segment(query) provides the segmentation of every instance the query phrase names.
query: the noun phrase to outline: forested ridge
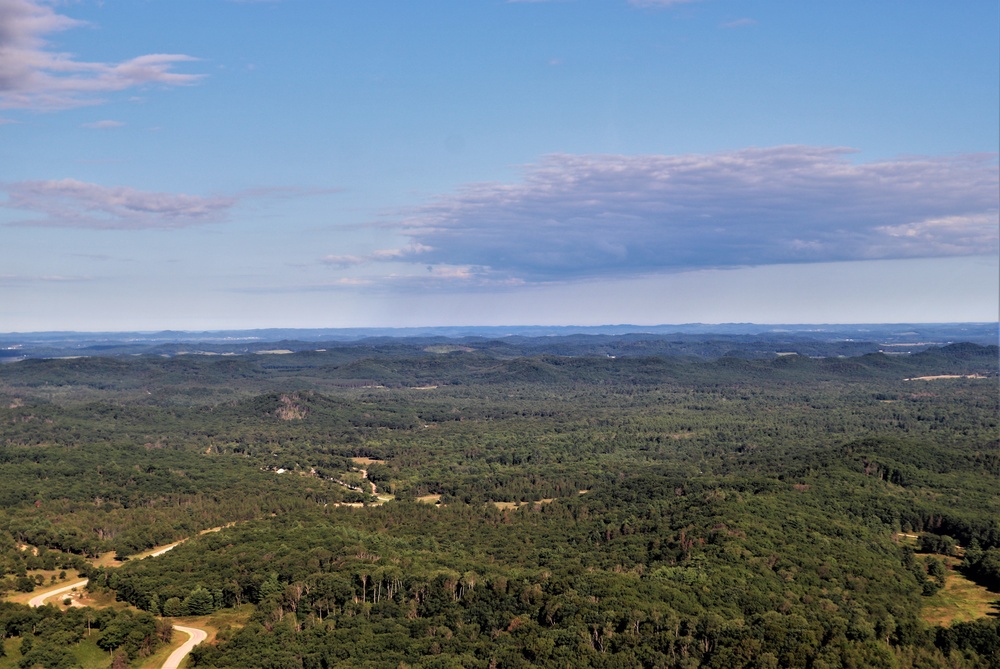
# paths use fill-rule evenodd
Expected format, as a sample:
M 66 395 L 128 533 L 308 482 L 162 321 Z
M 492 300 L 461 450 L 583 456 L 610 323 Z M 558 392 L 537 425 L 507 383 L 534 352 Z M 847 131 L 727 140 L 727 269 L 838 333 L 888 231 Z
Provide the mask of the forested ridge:
M 0 366 L 0 582 L 10 591 L 32 590 L 41 570 L 72 570 L 90 578 L 90 588 L 133 606 L 128 621 L 104 612 L 90 617 L 91 634 L 136 663 L 156 645 L 158 618 L 232 611 L 214 642 L 197 647 L 192 660 L 200 667 L 999 667 L 1000 637 L 996 614 L 939 628 L 921 618 L 922 606 L 944 583 L 942 555 L 960 556 L 964 575 L 996 590 L 1000 582 L 1000 440 L 996 346 L 956 344 L 909 355 L 722 357 L 500 355 L 500 346 L 420 347 L 390 344 L 372 346 L 369 354 L 311 351 L 278 356 L 116 357 L 26 361 Z M 6 603 L 0 613 L 10 663 L 32 652 L 63 646 L 45 666 L 74 666 L 66 648 L 84 638 L 81 613 L 34 612 Z M 191 536 L 168 554 L 111 568 L 93 566 L 93 558 L 112 550 L 122 557 Z

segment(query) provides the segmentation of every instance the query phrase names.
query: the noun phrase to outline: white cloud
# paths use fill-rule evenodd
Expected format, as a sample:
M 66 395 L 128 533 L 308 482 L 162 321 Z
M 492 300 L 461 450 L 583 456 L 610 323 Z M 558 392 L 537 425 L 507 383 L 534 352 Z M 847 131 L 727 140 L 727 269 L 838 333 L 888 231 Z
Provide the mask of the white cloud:
M 326 264 L 340 268 L 345 268 L 363 265 L 372 261 L 370 257 L 354 255 L 327 255 L 320 260 Z
M 970 255 L 969 250 L 976 247 L 989 251 L 993 250 L 997 243 L 997 229 L 1000 224 L 996 212 L 946 216 L 894 225 L 878 227 L 877 231 L 884 234 L 898 248 L 911 249 L 915 255 L 921 255 L 924 250 L 930 248 L 939 249 L 938 255 Z
M 108 229 L 175 228 L 220 221 L 237 202 L 237 198 L 226 196 L 205 197 L 193 195 L 142 191 L 127 187 L 107 187 L 71 179 L 44 181 L 25 181 L 0 186 L 7 194 L 6 208 L 36 212 L 40 217 L 19 221 L 14 225 Z
M 329 255 L 320 259 L 323 263 L 341 268 L 345 268 L 370 264 L 374 262 L 379 262 L 397 260 L 409 260 L 420 254 L 429 252 L 434 249 L 418 243 L 412 243 L 402 248 L 376 250 L 367 255 Z
M 609 276 L 634 276 L 694 269 L 871 259 L 930 258 L 998 252 L 998 176 L 996 156 L 911 157 L 865 163 L 851 161 L 851 149 L 807 146 L 778 146 L 704 155 L 553 155 L 526 169 L 520 183 L 475 183 L 406 212 L 384 225 L 411 239 L 406 251 L 373 253 L 355 264 L 378 261 L 447 268 L 464 268 L 456 274 L 483 285 L 523 282 L 539 283 Z
M 394 249 L 375 250 L 372 255 L 372 259 L 381 261 L 386 260 L 410 259 L 421 254 L 434 250 L 430 247 L 419 243 L 412 243 L 402 248 Z
M 175 64 L 197 60 L 189 56 L 178 54 L 148 54 L 118 63 L 87 62 L 77 59 L 75 55 L 52 50 L 46 38 L 50 34 L 81 26 L 82 22 L 57 13 L 49 6 L 37 0 L 0 0 L 0 108 L 17 108 L 39 110 L 58 110 L 100 103 L 99 94 L 124 90 L 149 84 L 172 86 L 190 84 L 200 79 L 202 75 L 183 74 L 172 71 Z

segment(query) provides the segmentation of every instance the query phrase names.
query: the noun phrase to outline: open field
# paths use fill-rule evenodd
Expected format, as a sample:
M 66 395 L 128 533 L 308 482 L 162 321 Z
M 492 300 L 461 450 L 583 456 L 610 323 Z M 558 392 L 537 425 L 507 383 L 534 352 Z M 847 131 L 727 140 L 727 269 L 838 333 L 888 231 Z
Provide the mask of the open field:
M 1000 593 L 991 591 L 969 580 L 956 569 L 962 560 L 956 557 L 943 557 L 949 569 L 947 574 L 944 588 L 934 595 L 928 598 L 922 609 L 922 617 L 928 624 L 948 626 L 961 622 L 965 622 L 988 616 L 1000 616 Z

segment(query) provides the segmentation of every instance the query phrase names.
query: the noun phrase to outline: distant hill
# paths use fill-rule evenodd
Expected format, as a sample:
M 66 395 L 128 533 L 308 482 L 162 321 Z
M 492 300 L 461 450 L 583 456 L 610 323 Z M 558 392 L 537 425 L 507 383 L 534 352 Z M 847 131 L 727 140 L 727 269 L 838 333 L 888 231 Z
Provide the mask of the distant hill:
M 214 355 L 339 350 L 356 359 L 358 350 L 369 349 L 374 352 L 402 349 L 457 347 L 516 357 L 526 355 L 689 356 L 711 359 L 727 356 L 745 358 L 770 358 L 789 353 L 818 357 L 863 355 L 867 353 L 906 354 L 959 342 L 987 345 L 998 343 L 998 323 L 816 325 L 812 324 L 770 325 L 741 323 L 731 324 L 549 326 L 303 329 L 274 329 L 190 332 L 179 331 L 82 333 L 74 332 L 0 333 L 0 363 L 33 358 L 142 355 L 176 356 L 197 354 Z
M 322 390 L 345 387 L 411 387 L 510 384 L 577 384 L 648 385 L 683 382 L 729 383 L 738 380 L 850 380 L 962 376 L 997 377 L 1000 348 L 965 342 L 930 348 L 904 355 L 867 351 L 853 343 L 826 343 L 812 340 L 769 342 L 757 338 L 744 342 L 737 337 L 716 337 L 711 340 L 596 336 L 588 338 L 564 337 L 468 341 L 466 346 L 427 345 L 427 340 L 383 340 L 339 344 L 328 349 L 291 352 L 286 354 L 77 356 L 65 358 L 35 358 L 0 366 L 0 386 L 25 392 L 65 393 L 82 398 L 96 392 L 110 392 L 191 402 L 202 396 L 262 391 Z

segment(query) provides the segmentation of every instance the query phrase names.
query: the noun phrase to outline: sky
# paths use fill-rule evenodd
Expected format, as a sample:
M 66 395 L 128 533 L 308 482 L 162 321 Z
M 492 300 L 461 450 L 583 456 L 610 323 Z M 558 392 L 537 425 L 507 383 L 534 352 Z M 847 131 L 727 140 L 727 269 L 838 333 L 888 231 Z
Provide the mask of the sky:
M 860 323 L 997 321 L 1000 301 L 1000 4 L 992 0 L 844 0 L 833 3 L 731 0 L 0 0 L 0 332 L 466 325 L 569 325 L 694 323 Z

